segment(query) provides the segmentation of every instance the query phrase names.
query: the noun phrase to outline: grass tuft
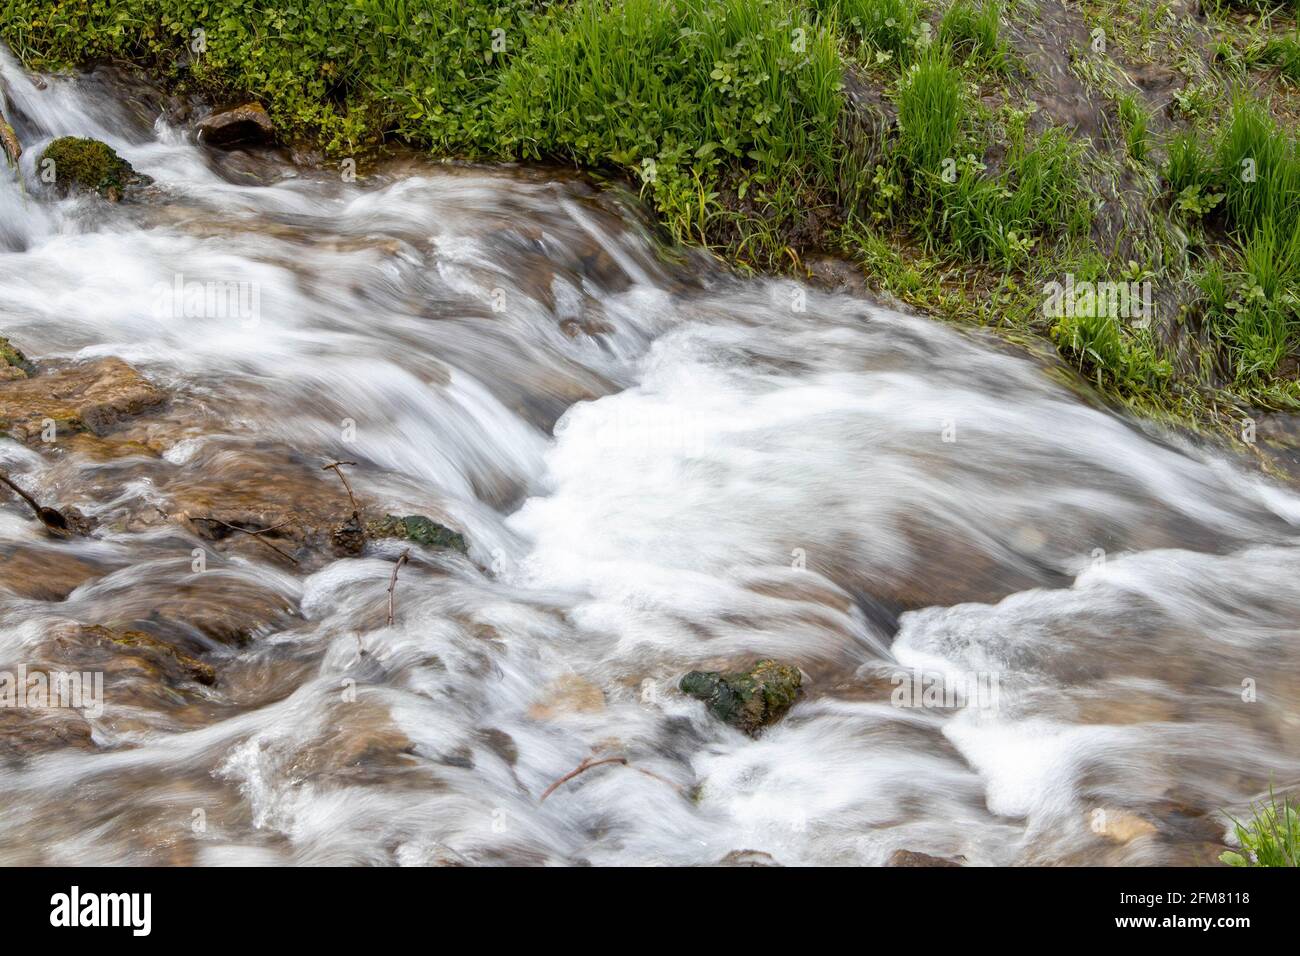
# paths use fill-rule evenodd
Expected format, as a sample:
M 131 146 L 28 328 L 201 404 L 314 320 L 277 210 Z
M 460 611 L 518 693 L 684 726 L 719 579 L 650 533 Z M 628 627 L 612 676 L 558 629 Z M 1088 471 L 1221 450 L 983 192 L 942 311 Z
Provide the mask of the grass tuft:
M 1225 851 L 1219 858 L 1224 864 L 1241 867 L 1300 867 L 1300 810 L 1286 797 L 1280 804 L 1270 789 L 1268 802 L 1251 808 L 1251 817 L 1244 823 L 1233 818 L 1234 832 L 1240 846 L 1239 851 Z

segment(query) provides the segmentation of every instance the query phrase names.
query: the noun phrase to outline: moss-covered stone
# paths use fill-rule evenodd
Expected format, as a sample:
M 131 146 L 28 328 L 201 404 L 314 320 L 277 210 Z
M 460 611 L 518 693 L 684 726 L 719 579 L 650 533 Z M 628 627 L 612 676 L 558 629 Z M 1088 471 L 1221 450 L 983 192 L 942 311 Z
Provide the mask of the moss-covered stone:
M 64 194 L 74 190 L 94 191 L 112 201 L 118 201 L 128 186 L 143 185 L 151 180 L 138 173 L 107 144 L 93 139 L 73 137 L 62 137 L 52 142 L 44 151 L 40 159 L 41 170 L 53 169 L 55 189 Z M 47 161 L 53 161 L 52 167 L 47 166 Z
M 16 378 L 24 378 L 33 371 L 33 367 L 24 354 L 12 344 L 7 338 L 0 336 L 0 382 Z
M 705 701 L 710 712 L 720 720 L 750 734 L 778 720 L 794 703 L 800 691 L 802 676 L 798 668 L 771 660 L 761 660 L 747 671 L 727 673 L 707 671 L 692 671 L 684 676 L 679 685 L 681 691 L 689 696 Z
M 402 517 L 387 514 L 384 518 L 369 521 L 366 526 L 366 534 L 372 538 L 394 538 L 410 541 L 421 546 L 438 549 L 451 549 L 467 554 L 467 543 L 462 535 L 424 516 L 414 515 Z

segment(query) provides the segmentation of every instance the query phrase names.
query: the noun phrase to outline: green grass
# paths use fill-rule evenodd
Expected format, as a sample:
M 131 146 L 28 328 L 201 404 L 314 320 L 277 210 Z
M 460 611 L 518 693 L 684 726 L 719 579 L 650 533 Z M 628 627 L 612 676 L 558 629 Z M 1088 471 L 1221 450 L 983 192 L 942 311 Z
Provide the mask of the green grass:
M 1273 36 L 1261 40 L 1247 51 L 1247 59 L 1251 64 L 1275 70 L 1283 80 L 1294 85 L 1300 84 L 1300 29 L 1293 35 Z
M 937 39 L 939 43 L 950 48 L 956 58 L 980 68 L 996 73 L 1007 72 L 1010 67 L 1010 48 L 1001 35 L 1001 4 L 996 0 L 984 0 L 980 3 L 970 0 L 954 0 L 939 22 Z
M 744 226 L 781 227 L 802 208 L 827 200 L 835 174 L 841 67 L 834 34 L 811 24 L 798 4 L 779 0 L 757 3 L 747 0 L 629 0 L 612 6 L 598 0 L 582 0 L 551 19 L 504 75 L 495 99 L 498 140 L 505 152 L 528 158 L 562 155 L 588 166 L 610 164 L 635 169 L 676 238 L 708 243 L 715 231 L 732 232 L 738 245 L 756 236 Z M 761 243 L 750 251 L 766 262 L 776 258 L 781 248 Z
M 1034 139 L 1027 132 L 1024 122 L 1006 124 L 1001 169 L 991 174 L 984 160 L 989 144 L 969 129 L 974 116 L 964 76 L 947 46 L 932 43 L 900 79 L 896 94 L 898 117 L 897 163 L 906 189 L 914 201 L 925 242 L 931 250 L 1010 266 L 1022 261 L 1048 232 L 1076 234 L 1086 225 L 1088 205 L 1082 198 L 1078 147 L 1064 130 L 1052 127 Z
M 1300 867 L 1300 810 L 1287 798 L 1279 802 L 1270 790 L 1269 802 L 1251 807 L 1251 817 L 1244 822 L 1232 819 L 1235 835 L 1240 845 L 1240 850 L 1224 852 L 1220 858 L 1224 864 L 1241 867 Z
M 946 49 L 932 44 L 925 49 L 899 82 L 895 99 L 898 112 L 898 156 L 905 170 L 911 175 L 915 192 L 928 193 L 930 183 L 942 174 L 944 160 L 951 160 L 958 150 L 963 125 L 968 109 L 964 78 Z
M 1142 162 L 1147 159 L 1150 151 L 1150 142 L 1149 131 L 1150 115 L 1136 94 L 1129 92 L 1121 95 L 1117 101 L 1117 112 L 1126 147 L 1127 154 L 1135 161 Z
M 1240 382 L 1260 384 L 1275 372 L 1286 357 L 1296 351 L 1300 319 L 1300 148 L 1295 131 L 1280 127 L 1260 102 L 1238 95 L 1220 127 L 1206 136 L 1185 132 L 1170 143 L 1165 173 L 1180 206 L 1195 215 L 1210 215 L 1209 227 L 1221 229 L 1227 240 L 1222 249 L 1205 267 L 1199 280 L 1207 323 L 1228 354 L 1231 373 Z
M 820 13 L 839 25 L 844 35 L 853 38 L 865 48 L 874 62 L 906 64 L 912 61 L 921 44 L 926 26 L 923 17 L 923 8 L 919 0 L 814 0 L 813 5 Z

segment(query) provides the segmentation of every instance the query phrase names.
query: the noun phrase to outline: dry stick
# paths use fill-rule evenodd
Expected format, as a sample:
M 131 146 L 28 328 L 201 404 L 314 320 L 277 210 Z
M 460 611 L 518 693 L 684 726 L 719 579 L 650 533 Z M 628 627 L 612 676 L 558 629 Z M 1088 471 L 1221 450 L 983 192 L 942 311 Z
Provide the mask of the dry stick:
M 388 589 L 388 605 L 387 626 L 391 627 L 394 623 L 394 595 L 398 572 L 401 566 L 409 560 L 409 549 L 403 551 L 394 565 Z
M 196 516 L 191 520 L 200 521 L 209 521 L 235 531 L 247 534 L 296 564 L 300 563 L 293 556 L 260 536 L 291 523 L 289 519 L 276 525 L 254 531 L 241 527 L 211 516 Z
M 359 506 L 355 497 L 351 486 L 342 470 L 341 466 L 356 466 L 358 462 L 345 460 L 341 460 L 331 462 L 323 466 L 321 470 L 334 470 L 341 480 L 349 496 L 353 509 L 353 516 L 359 515 Z

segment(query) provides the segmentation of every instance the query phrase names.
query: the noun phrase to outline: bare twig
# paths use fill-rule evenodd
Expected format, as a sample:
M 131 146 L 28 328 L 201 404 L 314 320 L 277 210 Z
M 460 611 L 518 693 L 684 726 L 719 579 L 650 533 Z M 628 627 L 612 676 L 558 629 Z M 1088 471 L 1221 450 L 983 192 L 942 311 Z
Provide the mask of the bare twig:
M 539 803 L 544 801 L 557 789 L 565 783 L 592 768 L 603 765 L 617 763 L 657 780 L 671 787 L 681 795 L 685 795 L 683 788 L 672 781 L 653 772 L 633 765 L 625 757 L 608 757 L 596 759 L 594 755 L 585 759 L 573 770 L 554 782 L 544 791 L 539 799 Z
M 199 521 L 208 521 L 222 526 L 228 529 L 248 535 L 294 563 L 298 563 L 297 559 L 268 540 L 264 539 L 261 535 L 277 530 L 292 522 L 287 520 L 276 525 L 258 530 L 250 530 L 211 516 L 195 516 L 190 520 Z
M 5 472 L 0 471 L 0 480 L 31 507 L 38 517 L 41 517 L 42 506 L 31 496 L 11 480 Z
M 391 627 L 394 623 L 394 597 L 395 587 L 399 570 L 402 565 L 408 562 L 409 558 L 409 549 L 403 551 L 394 565 L 388 589 L 388 603 L 387 626 Z
M 557 789 L 565 783 L 590 769 L 602 765 L 615 763 L 628 766 L 627 758 L 620 757 L 611 757 L 595 760 L 589 757 L 585 759 L 574 769 L 553 783 L 544 791 L 539 799 L 539 803 L 544 801 Z
M 342 466 L 355 466 L 358 462 L 347 460 L 333 461 L 323 466 L 321 470 L 333 470 L 338 476 L 342 482 L 347 492 L 353 508 L 353 512 L 354 516 L 359 514 L 360 509 L 352 488 L 342 469 Z
M 4 471 L 0 470 L 0 481 L 7 486 L 29 506 L 48 531 L 60 537 L 68 537 L 72 532 L 68 519 L 64 514 L 56 509 L 44 507 L 14 482 Z

